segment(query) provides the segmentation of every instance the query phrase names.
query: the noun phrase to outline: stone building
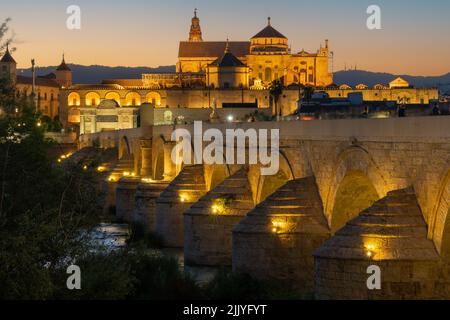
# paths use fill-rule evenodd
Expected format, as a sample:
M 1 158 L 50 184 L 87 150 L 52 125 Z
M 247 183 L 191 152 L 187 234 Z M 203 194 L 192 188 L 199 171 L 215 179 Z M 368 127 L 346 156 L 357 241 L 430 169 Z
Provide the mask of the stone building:
M 157 74 L 143 74 L 141 79 L 107 79 L 96 85 L 75 85 L 62 90 L 60 96 L 60 119 L 65 127 L 80 127 L 80 108 L 98 106 L 102 100 L 114 99 L 120 106 L 131 106 L 138 107 L 145 103 L 151 103 L 157 108 L 210 108 L 214 106 L 220 108 L 225 104 L 255 104 L 260 108 L 273 108 L 273 99 L 268 88 L 271 83 L 278 78 L 285 88 L 277 101 L 283 115 L 289 115 L 297 111 L 301 93 L 301 85 L 313 86 L 316 91 L 324 91 L 332 98 L 347 98 L 350 93 L 361 92 L 365 101 L 389 101 L 406 104 L 429 104 L 431 100 L 438 99 L 438 89 L 414 88 L 402 79 L 397 79 L 386 85 L 379 84 L 371 88 L 363 84 L 353 87 L 343 85 L 339 87 L 333 84 L 333 76 L 329 69 L 330 54 L 328 41 L 314 53 L 309 53 L 304 50 L 296 53 L 291 52 L 288 39 L 273 27 L 270 18 L 266 27 L 248 41 L 204 41 L 200 21 L 195 11 L 190 30 L 188 41 L 181 41 L 179 45 L 178 60 L 175 73 Z
M 35 80 L 35 92 L 37 99 L 37 108 L 42 114 L 48 116 L 53 119 L 59 115 L 59 93 L 61 89 L 67 88 L 72 85 L 72 72 L 65 62 L 64 55 L 61 63 L 54 72 L 44 76 L 37 76 Z M 7 47 L 6 51 L 1 60 L 0 61 L 0 78 L 7 79 L 15 86 L 16 94 L 17 98 L 24 97 L 29 97 L 31 100 L 33 96 L 33 78 L 21 75 L 17 75 L 17 64 Z

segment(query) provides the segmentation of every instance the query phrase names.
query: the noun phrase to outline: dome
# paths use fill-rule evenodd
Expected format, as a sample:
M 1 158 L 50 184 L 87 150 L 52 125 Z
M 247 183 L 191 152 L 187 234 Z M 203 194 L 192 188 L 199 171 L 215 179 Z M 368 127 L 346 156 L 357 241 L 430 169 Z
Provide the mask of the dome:
M 251 38 L 251 53 L 256 54 L 285 54 L 289 52 L 288 45 L 288 39 L 281 33 L 271 26 L 271 20 L 269 16 L 268 21 L 268 25 L 261 31 Z
M 271 19 L 269 16 L 268 21 L 268 25 L 262 30 L 250 39 L 265 38 L 278 38 L 287 39 L 286 37 L 274 28 L 271 25 Z

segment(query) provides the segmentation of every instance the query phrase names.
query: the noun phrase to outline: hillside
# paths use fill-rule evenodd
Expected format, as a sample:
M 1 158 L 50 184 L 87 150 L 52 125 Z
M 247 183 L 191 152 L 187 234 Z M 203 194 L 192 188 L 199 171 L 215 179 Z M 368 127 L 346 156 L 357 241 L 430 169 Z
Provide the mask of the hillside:
M 406 80 L 412 85 L 416 87 L 438 87 L 443 93 L 450 92 L 450 73 L 440 76 L 422 76 L 396 75 L 388 73 L 383 73 L 355 70 L 348 71 L 339 71 L 335 73 L 334 80 L 337 85 L 346 84 L 353 86 L 363 83 L 371 87 L 378 83 L 387 84 L 398 76 L 400 76 Z M 144 67 L 112 67 L 95 65 L 89 66 L 70 64 L 69 66 L 72 70 L 74 83 L 93 84 L 99 83 L 104 79 L 121 79 L 125 78 L 129 79 L 140 78 L 143 73 L 168 73 L 175 72 L 175 66 L 161 66 L 156 68 Z M 44 67 L 38 69 L 38 75 L 44 75 L 54 71 L 56 66 Z M 31 75 L 30 69 L 22 69 L 20 74 L 25 75 Z

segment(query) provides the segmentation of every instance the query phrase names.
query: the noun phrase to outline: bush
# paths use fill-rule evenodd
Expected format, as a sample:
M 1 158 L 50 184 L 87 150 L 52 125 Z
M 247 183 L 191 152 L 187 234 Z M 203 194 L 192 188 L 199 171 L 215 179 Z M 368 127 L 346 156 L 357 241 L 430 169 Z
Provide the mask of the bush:
M 263 281 L 257 280 L 246 274 L 236 274 L 231 272 L 230 270 L 222 269 L 213 280 L 206 288 L 206 296 L 213 300 L 231 299 L 240 300 L 274 300 L 297 299 L 305 298 L 287 289 L 283 286 L 273 281 Z

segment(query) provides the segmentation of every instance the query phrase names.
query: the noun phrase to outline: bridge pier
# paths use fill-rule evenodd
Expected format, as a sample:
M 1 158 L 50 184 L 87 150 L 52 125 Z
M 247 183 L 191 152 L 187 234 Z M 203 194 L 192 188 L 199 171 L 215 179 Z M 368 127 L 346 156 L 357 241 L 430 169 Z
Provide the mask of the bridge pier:
M 137 188 L 140 182 L 140 178 L 134 177 L 124 177 L 119 180 L 116 189 L 116 218 L 123 221 L 128 222 L 133 222 L 133 216 L 135 205 L 135 197 Z
M 360 216 L 350 221 L 321 247 L 315 253 L 315 278 L 316 284 L 315 290 L 317 299 L 431 299 L 436 298 L 436 287 L 439 276 L 440 261 L 433 242 L 427 238 L 427 228 L 413 189 L 409 188 L 388 193 L 388 196 L 378 201 L 371 207 L 363 211 Z M 367 281 L 371 275 L 367 272 L 369 266 L 378 266 L 381 270 L 381 290 L 368 290 Z
M 134 215 L 133 220 L 138 223 L 142 224 L 145 228 L 147 232 L 154 232 L 156 225 L 156 200 L 167 187 L 168 187 L 169 183 L 168 181 L 157 181 L 151 180 L 148 182 L 142 182 L 137 186 L 135 198 L 135 204 Z
M 323 214 L 322 202 L 313 176 L 304 179 L 291 180 L 260 204 L 243 219 L 233 230 L 233 271 L 240 273 L 247 273 L 257 278 L 275 280 L 284 284 L 288 287 L 304 294 L 312 294 L 314 286 L 314 263 L 313 252 L 329 238 L 330 234 L 326 219 Z
M 184 213 L 184 249 L 185 261 L 190 264 L 215 266 L 222 265 L 231 265 L 232 247 L 232 228 L 239 223 L 254 206 L 251 190 L 245 169 L 241 169 L 229 177 L 202 198 Z
M 169 247 L 180 248 L 184 246 L 184 226 L 183 215 L 186 210 L 207 192 L 202 165 L 185 166 L 179 174 L 160 195 L 156 202 L 156 233 L 162 237 L 165 246 Z

